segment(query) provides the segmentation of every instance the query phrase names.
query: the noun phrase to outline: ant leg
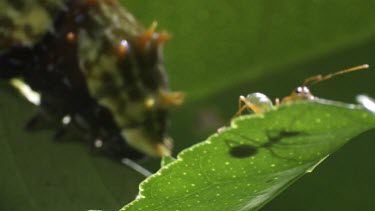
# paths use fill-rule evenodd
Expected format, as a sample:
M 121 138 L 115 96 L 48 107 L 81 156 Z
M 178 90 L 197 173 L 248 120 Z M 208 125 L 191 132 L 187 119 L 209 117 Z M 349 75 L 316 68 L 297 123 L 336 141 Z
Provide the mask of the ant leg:
M 245 97 L 241 95 L 239 98 L 238 105 L 238 110 L 235 114 L 231 119 L 232 120 L 236 117 L 240 116 L 245 109 L 250 109 L 255 113 L 261 113 L 262 111 L 263 110 L 259 108 L 250 102 Z
M 244 96 L 241 95 L 239 98 L 238 103 L 238 110 L 235 115 L 235 117 L 240 116 L 242 113 L 248 106 L 247 104 L 249 103 Z M 244 105 L 241 104 L 244 103 Z
M 231 119 L 231 121 L 235 118 L 241 115 L 243 111 L 247 108 L 248 108 L 246 99 L 242 96 L 239 97 L 238 106 L 238 110 Z M 246 105 L 242 105 L 242 102 L 246 103 L 244 104 Z

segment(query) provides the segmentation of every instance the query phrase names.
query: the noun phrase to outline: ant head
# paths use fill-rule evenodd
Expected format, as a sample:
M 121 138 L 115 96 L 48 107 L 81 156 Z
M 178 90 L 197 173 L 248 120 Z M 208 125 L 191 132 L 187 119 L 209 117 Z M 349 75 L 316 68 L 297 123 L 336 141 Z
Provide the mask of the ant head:
M 299 87 L 298 87 L 294 90 L 292 92 L 289 96 L 284 97 L 281 102 L 283 103 L 292 101 L 301 100 L 313 100 L 315 98 L 311 93 L 308 87 L 306 86 L 301 86 Z

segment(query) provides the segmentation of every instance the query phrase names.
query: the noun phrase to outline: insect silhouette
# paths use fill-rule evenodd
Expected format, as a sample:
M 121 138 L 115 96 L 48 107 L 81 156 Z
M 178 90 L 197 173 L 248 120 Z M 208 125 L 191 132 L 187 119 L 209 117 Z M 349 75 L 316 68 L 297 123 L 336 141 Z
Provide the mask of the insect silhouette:
M 291 138 L 303 135 L 305 134 L 301 132 L 281 131 L 267 131 L 266 136 L 267 134 L 267 141 L 263 143 L 260 143 L 247 137 L 240 135 L 238 135 L 248 143 L 243 143 L 239 144 L 233 141 L 227 140 L 226 139 L 226 143 L 229 147 L 229 153 L 232 157 L 239 158 L 245 158 L 250 157 L 258 153 L 259 149 L 263 148 L 269 150 L 271 154 L 277 157 L 281 157 L 274 152 L 273 148 L 274 148 L 276 144 L 280 144 L 283 145 L 285 144 L 281 144 L 281 140 L 285 138 Z
M 0 15 L 0 78 L 8 80 L 28 99 L 39 107 L 41 111 L 26 125 L 32 130 L 41 125 L 51 125 L 51 122 L 58 124 L 57 138 L 70 128 L 74 128 L 84 134 L 91 146 L 98 149 L 114 159 L 131 158 L 141 158 L 145 154 L 153 156 L 170 155 L 173 142 L 168 135 L 168 113 L 171 108 L 182 103 L 183 93 L 170 91 L 164 66 L 162 50 L 164 45 L 171 37 L 165 32 L 156 32 L 156 22 L 147 30 L 116 0 L 71 0 L 41 1 L 16 1 L 6 0 L 4 11 L 12 11 Z

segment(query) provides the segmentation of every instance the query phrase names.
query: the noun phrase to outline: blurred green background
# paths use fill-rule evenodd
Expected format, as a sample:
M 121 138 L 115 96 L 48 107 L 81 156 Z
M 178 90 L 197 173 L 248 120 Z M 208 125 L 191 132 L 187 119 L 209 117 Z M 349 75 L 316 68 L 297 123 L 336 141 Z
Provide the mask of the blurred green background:
M 148 0 L 143 1 L 123 0 L 123 4 L 146 26 L 157 20 L 160 30 L 167 30 L 174 36 L 165 48 L 165 60 L 172 90 L 185 91 L 187 96 L 185 104 L 172 112 L 172 124 L 171 133 L 175 140 L 175 153 L 204 139 L 229 121 L 237 109 L 238 96 L 254 92 L 261 92 L 273 98 L 286 96 L 306 78 L 318 74 L 325 74 L 356 65 L 367 63 L 373 66 L 370 70 L 341 76 L 314 86 L 312 90 L 318 97 L 354 103 L 356 94 L 366 94 L 375 97 L 375 24 L 375 1 L 365 0 L 300 1 L 252 0 L 208 0 L 204 1 Z M 87 146 L 74 143 L 56 143 L 51 140 L 52 132 L 26 134 L 22 129 L 23 124 L 34 112 L 31 106 L 2 83 L 0 96 L 0 210 L 49 210 L 118 209 L 133 199 L 138 191 L 137 185 L 143 178 L 133 171 L 98 156 L 92 156 Z M 370 131 L 356 138 L 325 161 L 312 173 L 305 176 L 262 209 L 264 210 L 373 210 L 375 206 L 374 195 L 375 161 L 375 131 Z M 143 166 L 155 171 L 159 168 L 159 160 L 142 161 Z

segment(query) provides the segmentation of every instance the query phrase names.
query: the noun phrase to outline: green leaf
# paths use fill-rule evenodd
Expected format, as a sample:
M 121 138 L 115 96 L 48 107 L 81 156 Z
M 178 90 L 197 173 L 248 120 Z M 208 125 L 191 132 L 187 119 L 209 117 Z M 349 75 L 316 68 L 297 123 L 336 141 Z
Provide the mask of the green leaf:
M 241 116 L 234 121 L 230 127 L 219 133 L 213 135 L 205 141 L 181 152 L 176 161 L 164 168 L 141 184 L 140 198 L 128 205 L 122 210 L 205 210 L 216 207 L 222 210 L 249 210 L 258 209 L 303 175 L 310 172 L 324 159 L 348 141 L 359 134 L 375 126 L 375 116 L 359 106 L 346 104 L 321 99 L 315 102 L 298 102 L 281 106 L 263 114 Z
M 163 167 L 175 161 L 176 159 L 171 156 L 164 156 L 161 161 L 161 167 Z

